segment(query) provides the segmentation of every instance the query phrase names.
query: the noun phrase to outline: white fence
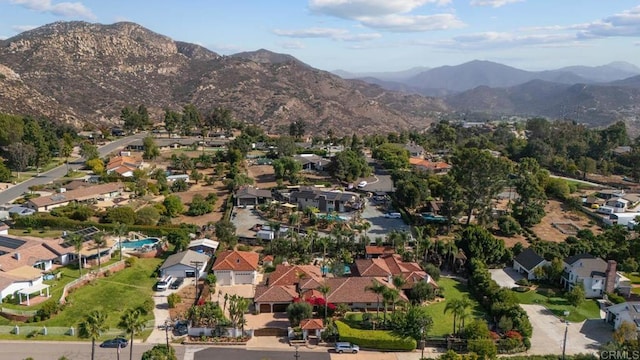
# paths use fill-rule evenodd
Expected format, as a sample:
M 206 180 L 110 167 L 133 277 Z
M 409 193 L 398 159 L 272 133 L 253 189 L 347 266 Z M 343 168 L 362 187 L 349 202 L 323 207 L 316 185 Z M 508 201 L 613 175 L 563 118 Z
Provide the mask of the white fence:
M 25 335 L 28 337 L 46 337 L 47 335 L 70 336 L 77 336 L 77 327 L 69 326 L 71 327 L 52 327 L 28 325 L 14 325 L 10 326 L 0 326 L 0 335 L 12 334 L 15 335 Z M 114 329 L 109 329 L 101 335 L 114 337 L 119 335 L 127 336 L 126 331 L 116 328 Z M 145 330 L 152 329 L 154 328 L 154 320 L 150 320 L 145 323 Z

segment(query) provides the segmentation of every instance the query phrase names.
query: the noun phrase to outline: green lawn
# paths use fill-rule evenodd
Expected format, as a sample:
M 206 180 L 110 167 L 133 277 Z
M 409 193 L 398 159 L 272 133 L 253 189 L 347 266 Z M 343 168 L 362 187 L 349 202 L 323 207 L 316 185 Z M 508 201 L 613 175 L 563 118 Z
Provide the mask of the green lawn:
M 28 236 L 42 238 L 53 238 L 60 237 L 64 231 L 61 230 L 43 230 L 45 229 L 35 230 L 35 229 L 30 232 L 24 229 L 9 229 L 9 234 L 16 236 Z
M 27 324 L 31 326 L 69 327 L 76 327 L 88 313 L 94 310 L 104 311 L 107 315 L 107 325 L 112 330 L 116 330 L 120 317 L 124 310 L 141 306 L 146 299 L 151 299 L 156 278 L 152 275 L 163 259 L 152 258 L 154 259 L 138 259 L 133 267 L 125 269 L 106 278 L 101 278 L 90 284 L 77 289 L 67 296 L 67 304 L 62 312 L 47 320 L 41 322 Z M 58 301 L 63 286 L 77 276 L 77 271 L 65 270 L 63 277 L 54 288 L 54 299 Z M 32 310 L 37 309 L 42 305 L 28 308 L 20 307 L 18 308 Z M 150 334 L 149 329 L 140 335 L 144 338 Z M 60 337 L 67 340 L 77 340 L 77 337 Z M 1 337 L 16 339 L 15 334 Z M 149 314 L 145 320 L 153 320 L 153 314 Z M 9 324 L 4 321 L 0 321 L 0 325 Z M 48 336 L 42 339 L 56 340 Z M 16 308 L 15 304 L 11 306 L 12 308 Z
M 445 301 L 438 302 L 427 306 L 427 312 L 433 317 L 433 327 L 428 335 L 438 337 L 445 336 L 453 332 L 453 317 L 450 312 L 445 314 L 444 311 L 448 300 L 466 297 L 474 304 L 471 313 L 471 317 L 466 320 L 467 324 L 473 318 L 482 318 L 486 317 L 486 313 L 469 293 L 466 285 L 457 280 L 449 278 L 442 277 L 437 283 L 443 291 Z
M 79 275 L 78 270 L 73 268 L 69 266 L 62 267 L 58 271 L 62 272 L 60 279 L 48 280 L 44 281 L 44 283 L 50 285 L 49 291 L 52 299 L 59 300 L 62 294 L 64 286 L 72 281 L 77 279 Z M 37 310 L 41 308 L 43 303 L 32 306 L 26 307 L 28 306 L 7 303 L 3 303 L 2 306 L 8 308 L 18 310 L 26 310 L 30 311 Z
M 622 274 L 631 280 L 632 284 L 640 284 L 640 274 L 636 272 L 630 273 L 627 272 Z
M 590 299 L 586 299 L 577 308 L 569 304 L 567 300 L 559 295 L 548 297 L 544 294 L 545 289 L 540 289 L 536 290 L 533 290 L 523 293 L 513 291 L 520 304 L 539 304 L 544 306 L 553 312 L 556 316 L 563 317 L 565 311 L 571 312 L 567 319 L 567 320 L 573 322 L 580 322 L 586 319 L 600 318 L 599 306 L 595 300 Z

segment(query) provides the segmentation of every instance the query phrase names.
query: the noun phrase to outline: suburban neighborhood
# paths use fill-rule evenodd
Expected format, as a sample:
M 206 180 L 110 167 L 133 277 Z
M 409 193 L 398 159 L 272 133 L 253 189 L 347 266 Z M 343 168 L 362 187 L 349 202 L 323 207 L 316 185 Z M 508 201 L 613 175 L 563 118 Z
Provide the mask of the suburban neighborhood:
M 94 355 L 171 351 L 185 359 L 201 359 L 214 347 L 282 352 L 301 358 L 335 359 L 345 352 L 355 359 L 470 359 L 471 353 L 487 360 L 502 355 L 532 355 L 595 356 L 604 347 L 627 346 L 630 332 L 637 336 L 640 313 L 640 277 L 637 222 L 640 211 L 640 187 L 593 180 L 578 172 L 575 178 L 553 175 L 530 156 L 517 162 L 501 151 L 468 147 L 456 149 L 437 139 L 444 126 L 463 137 L 498 130 L 443 123 L 426 133 L 312 138 L 293 131 L 290 135 L 268 135 L 256 129 L 220 128 L 220 135 L 173 134 L 169 131 L 111 132 L 111 141 L 130 136 L 131 141 L 104 154 L 91 138 L 72 142 L 76 168 L 60 163 L 67 173 L 52 182 L 31 186 L 0 209 L 0 339 L 15 341 L 84 341 Z M 506 124 L 509 134 L 535 135 L 516 124 Z

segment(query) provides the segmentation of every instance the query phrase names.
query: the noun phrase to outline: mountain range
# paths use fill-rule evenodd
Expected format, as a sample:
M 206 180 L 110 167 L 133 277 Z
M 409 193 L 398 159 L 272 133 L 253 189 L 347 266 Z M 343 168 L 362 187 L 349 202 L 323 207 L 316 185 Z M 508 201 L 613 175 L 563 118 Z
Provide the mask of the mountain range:
M 105 25 L 82 22 L 57 22 L 28 31 L 0 42 L 0 111 L 48 117 L 52 119 L 72 123 L 80 127 L 90 124 L 117 124 L 120 111 L 124 106 L 146 104 L 154 121 L 161 121 L 165 108 L 180 109 L 189 102 L 205 113 L 219 106 L 230 108 L 237 119 L 261 126 L 269 131 L 277 131 L 287 127 L 292 121 L 305 120 L 311 133 L 325 133 L 330 129 L 347 134 L 354 132 L 385 132 L 406 129 L 423 129 L 435 120 L 432 115 L 447 110 L 443 100 L 389 91 L 359 80 L 345 80 L 328 72 L 315 69 L 288 55 L 261 50 L 229 56 L 221 56 L 201 46 L 173 40 L 136 24 L 127 22 Z
M 161 121 L 166 108 L 178 110 L 190 102 L 205 113 L 218 106 L 230 108 L 238 120 L 258 125 L 272 132 L 283 132 L 292 121 L 305 120 L 310 132 L 324 134 L 330 129 L 343 133 L 377 133 L 407 129 L 423 130 L 440 118 L 492 119 L 498 116 L 540 116 L 571 119 L 594 126 L 604 126 L 623 119 L 628 125 L 632 134 L 640 134 L 640 69 L 628 63 L 618 62 L 596 67 L 575 66 L 545 71 L 527 71 L 496 63 L 476 60 L 459 65 L 434 68 L 416 68 L 398 72 L 357 74 L 339 72 L 345 79 L 332 73 L 316 69 L 288 54 L 279 54 L 263 49 L 226 56 L 222 56 L 201 46 L 171 39 L 133 23 L 125 22 L 107 25 L 78 22 L 57 22 L 28 31 L 0 42 L 0 111 L 46 117 L 80 126 L 118 124 L 120 111 L 124 106 L 146 104 L 154 121 Z

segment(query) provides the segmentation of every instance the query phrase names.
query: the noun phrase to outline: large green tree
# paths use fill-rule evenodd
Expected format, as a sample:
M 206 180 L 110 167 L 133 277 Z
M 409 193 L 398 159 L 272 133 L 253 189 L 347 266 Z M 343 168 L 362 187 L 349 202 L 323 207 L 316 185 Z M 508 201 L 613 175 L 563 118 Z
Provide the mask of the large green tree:
M 119 328 L 126 331 L 130 336 L 130 360 L 133 360 L 133 356 L 134 338 L 135 334 L 140 333 L 145 327 L 145 321 L 141 313 L 138 309 L 127 309 L 122 315 L 118 324 Z
M 330 168 L 333 175 L 338 179 L 344 181 L 351 182 L 363 177 L 369 176 L 371 173 L 371 168 L 368 164 L 363 154 L 350 150 L 344 150 L 336 155 L 332 160 Z
M 464 252 L 467 257 L 478 259 L 487 264 L 499 264 L 505 253 L 506 249 L 505 248 L 504 240 L 495 237 L 485 228 L 480 226 L 472 225 L 465 228 L 459 235 L 456 240 L 456 246 Z
M 517 164 L 514 182 L 515 189 L 518 196 L 513 205 L 513 217 L 517 219 L 523 227 L 529 227 L 540 222 L 545 215 L 546 195 L 543 184 L 544 179 L 548 177 L 545 171 L 541 170 L 536 160 L 532 158 L 524 158 Z
M 478 215 L 479 223 L 485 222 L 491 215 L 492 205 L 492 201 L 495 197 L 505 186 L 510 168 L 510 164 L 507 159 L 493 156 L 490 152 L 476 148 L 463 148 L 455 153 L 452 163 L 453 167 L 452 171 L 452 175 L 462 189 L 462 195 L 465 203 L 467 215 L 467 224 L 469 224 L 474 210 Z

